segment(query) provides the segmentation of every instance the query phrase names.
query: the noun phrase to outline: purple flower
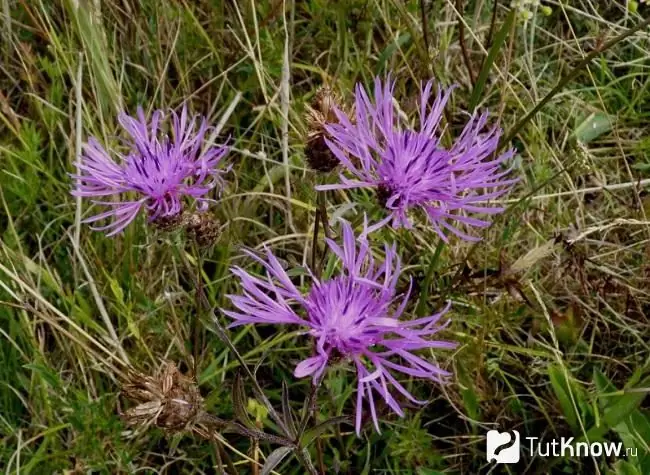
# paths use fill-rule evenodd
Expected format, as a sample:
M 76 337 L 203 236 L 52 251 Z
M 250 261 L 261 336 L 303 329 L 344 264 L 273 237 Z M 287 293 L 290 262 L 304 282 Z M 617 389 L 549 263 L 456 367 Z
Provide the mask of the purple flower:
M 117 119 L 131 138 L 125 142 L 129 149 L 126 155 L 115 152 L 118 160 L 114 161 L 104 147 L 92 136 L 84 146 L 84 152 L 78 165 L 79 175 L 72 175 L 77 181 L 76 189 L 72 192 L 73 196 L 91 197 L 93 203 L 108 206 L 108 210 L 83 221 L 89 223 L 112 217 L 112 223 L 92 229 L 108 231 L 108 237 L 120 233 L 137 215 L 144 206 L 151 221 L 161 218 L 178 216 L 183 210 L 183 196 L 195 200 L 201 210 L 206 209 L 209 200 L 206 196 L 214 187 L 222 185 L 221 171 L 216 168 L 229 149 L 225 146 L 213 146 L 203 150 L 206 133 L 211 130 L 206 121 L 198 116 L 189 119 L 185 106 L 180 115 L 172 110 L 169 117 L 161 110 L 154 111 L 150 121 L 146 120 L 143 110 L 139 106 L 136 119 L 122 112 Z M 135 192 L 135 199 L 129 199 L 123 195 L 128 192 Z M 117 200 L 100 199 L 111 195 L 118 196 Z M 171 129 L 172 136 L 167 135 L 166 129 Z
M 417 350 L 432 348 L 455 348 L 455 343 L 428 339 L 447 325 L 439 325 L 439 320 L 449 309 L 449 304 L 440 312 L 434 315 L 413 320 L 400 320 L 409 298 L 410 288 L 398 303 L 396 288 L 400 274 L 400 262 L 394 246 L 385 245 L 385 260 L 381 263 L 375 263 L 366 237 L 368 228 L 356 241 L 350 224 L 343 222 L 343 247 L 328 239 L 326 243 L 342 264 L 342 272 L 327 279 L 318 279 L 312 275 L 310 290 L 303 294 L 293 283 L 275 256 L 268 249 L 264 260 L 249 252 L 248 255 L 264 267 L 266 278 L 255 277 L 238 267 L 233 268 L 233 273 L 240 278 L 244 294 L 228 296 L 237 311 L 224 311 L 234 322 L 231 326 L 253 323 L 293 324 L 305 327 L 314 340 L 315 354 L 298 364 L 294 373 L 296 377 L 312 376 L 315 385 L 332 359 L 342 357 L 354 363 L 358 376 L 356 415 L 356 432 L 360 433 L 364 399 L 366 399 L 375 428 L 379 431 L 374 397 L 381 397 L 391 409 L 403 417 L 403 412 L 395 396 L 395 392 L 414 403 L 425 403 L 414 398 L 396 378 L 395 373 L 441 382 L 449 373 L 413 352 Z
M 437 234 L 447 242 L 445 230 L 467 240 L 480 240 L 463 232 L 449 221 L 455 221 L 464 225 L 483 227 L 490 225 L 488 221 L 468 216 L 467 213 L 497 214 L 504 208 L 488 206 L 484 202 L 504 195 L 517 180 L 503 178 L 510 172 L 501 166 L 513 157 L 514 149 L 494 157 L 502 130 L 496 127 L 486 129 L 488 113 L 472 115 L 454 144 L 448 150 L 441 145 L 439 125 L 444 109 L 454 87 L 439 92 L 429 108 L 433 83 L 429 80 L 421 92 L 418 128 L 410 127 L 402 113 L 395 110 L 393 93 L 394 83 L 389 78 L 383 83 L 378 77 L 375 81 L 374 102 L 370 100 L 366 91 L 357 83 L 354 122 L 339 110 L 335 111 L 340 122 L 326 125 L 326 129 L 331 137 L 327 145 L 354 179 L 341 176 L 341 183 L 318 186 L 319 190 L 345 189 L 363 187 L 376 188 L 379 201 L 389 210 L 389 215 L 381 224 L 392 220 L 393 227 L 412 227 L 407 213 L 416 208 L 423 210 Z

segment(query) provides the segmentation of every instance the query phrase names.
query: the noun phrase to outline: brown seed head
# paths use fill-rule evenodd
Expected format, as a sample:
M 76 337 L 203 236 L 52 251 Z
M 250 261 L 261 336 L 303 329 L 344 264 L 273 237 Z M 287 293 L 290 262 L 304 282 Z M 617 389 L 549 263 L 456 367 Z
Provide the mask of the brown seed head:
M 180 432 L 188 430 L 193 430 L 200 421 L 204 413 L 203 402 L 195 380 L 191 377 L 182 374 L 173 362 L 165 362 L 155 376 L 151 376 L 138 373 L 132 373 L 127 383 L 122 386 L 122 394 L 138 405 L 124 412 L 123 417 L 130 426 L 147 426 L 154 425 L 170 432 Z
M 317 92 L 312 102 L 307 110 L 307 118 L 308 131 L 306 141 L 305 153 L 308 163 L 312 169 L 323 172 L 328 172 L 334 169 L 338 165 L 339 161 L 329 149 L 324 139 L 328 136 L 325 126 L 328 123 L 337 123 L 338 121 L 335 112 L 335 107 L 341 109 L 341 99 L 332 89 L 327 86 L 323 86 Z
M 196 212 L 189 215 L 186 219 L 186 231 L 190 239 L 194 240 L 200 248 L 207 248 L 213 245 L 219 236 L 220 232 L 219 222 L 211 214 L 202 212 Z

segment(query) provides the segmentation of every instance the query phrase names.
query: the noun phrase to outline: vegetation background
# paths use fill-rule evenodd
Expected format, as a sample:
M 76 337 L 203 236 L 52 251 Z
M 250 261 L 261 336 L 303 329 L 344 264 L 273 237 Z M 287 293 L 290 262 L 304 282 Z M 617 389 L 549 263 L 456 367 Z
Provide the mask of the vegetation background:
M 314 229 L 315 182 L 328 179 L 308 170 L 304 160 L 305 110 L 320 85 L 329 84 L 348 99 L 354 84 L 391 71 L 407 112 L 423 79 L 459 85 L 447 114 L 447 140 L 452 140 L 465 119 L 462 110 L 488 107 L 517 147 L 516 172 L 522 179 L 508 198 L 509 210 L 495 222 L 478 245 L 454 240 L 444 247 L 424 223 L 411 233 L 384 230 L 381 239 L 397 239 L 407 271 L 418 283 L 410 315 L 432 312 L 453 299 L 452 324 L 443 336 L 461 342 L 457 351 L 432 355 L 455 375 L 446 387 L 412 381 L 408 387 L 431 404 L 410 408 L 403 420 L 385 411 L 380 435 L 367 429 L 359 439 L 347 423 L 324 425 L 305 448 L 314 464 L 328 473 L 591 473 L 650 474 L 649 352 L 650 212 L 650 30 L 642 27 L 625 39 L 611 41 L 650 15 L 647 5 L 633 1 L 522 2 L 515 13 L 506 2 L 450 0 L 251 1 L 185 0 L 2 0 L 0 88 L 0 468 L 7 473 L 217 473 L 220 469 L 257 474 L 278 445 L 225 432 L 210 442 L 195 432 L 171 435 L 156 427 L 129 428 L 119 414 L 134 405 L 119 394 L 128 361 L 138 372 L 155 377 L 166 359 L 188 372 L 197 353 L 197 381 L 208 412 L 227 420 L 244 410 L 256 426 L 273 435 L 276 427 L 254 395 L 249 380 L 237 378 L 240 365 L 220 339 L 208 329 L 192 339 L 196 322 L 211 323 L 196 311 L 196 282 L 185 264 L 196 265 L 182 235 L 157 233 L 140 220 L 111 240 L 79 223 L 89 210 L 68 194 L 79 145 L 91 135 L 110 145 L 119 134 L 117 111 L 177 107 L 185 101 L 216 124 L 225 116 L 221 135 L 231 136 L 233 169 L 216 213 L 225 225 L 218 243 L 204 256 L 200 278 L 212 306 L 226 306 L 225 293 L 238 290 L 227 269 L 234 263 L 250 267 L 241 250 L 269 245 L 293 268 L 307 262 Z M 310 350 L 307 340 L 285 329 L 239 327 L 229 334 L 275 408 L 287 405 L 299 414 L 310 391 L 310 381 L 292 378 L 293 368 Z M 494 467 L 486 462 L 484 433 L 491 428 L 518 429 L 523 436 L 618 441 L 639 451 L 637 458 L 540 458 L 523 451 L 519 465 Z M 342 367 L 329 372 L 317 399 L 317 422 L 353 413 L 354 374 Z M 329 216 L 382 215 L 369 192 L 328 194 Z M 306 473 L 296 458 L 290 454 L 273 466 L 276 473 Z M 526 115 L 547 96 L 548 101 L 532 117 Z

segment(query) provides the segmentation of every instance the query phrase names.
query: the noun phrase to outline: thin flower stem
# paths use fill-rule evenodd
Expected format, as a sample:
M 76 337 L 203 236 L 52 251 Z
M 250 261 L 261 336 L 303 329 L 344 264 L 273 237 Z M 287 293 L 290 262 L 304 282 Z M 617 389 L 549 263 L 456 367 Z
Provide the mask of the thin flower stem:
M 251 462 L 252 474 L 255 475 L 259 475 L 259 440 L 255 438 L 252 439 L 253 443 L 253 456 L 254 462 Z
M 322 376 L 318 380 L 312 383 L 310 393 L 305 403 L 305 408 L 302 419 L 300 422 L 299 429 L 298 439 L 300 439 L 307 429 L 311 418 L 314 418 L 317 407 L 316 404 L 316 399 L 317 393 L 322 381 Z
M 194 244 L 194 253 L 196 257 L 197 266 L 195 282 L 196 288 L 195 301 L 196 303 L 197 317 L 191 321 L 193 343 L 192 347 L 194 374 L 199 375 L 201 352 L 199 348 L 202 346 L 202 330 L 201 317 L 204 311 L 207 311 L 211 308 L 203 287 L 203 280 L 201 275 L 203 264 L 203 257 Z
M 213 445 L 215 449 L 215 456 L 217 457 L 218 465 L 221 469 L 223 473 L 228 473 L 236 475 L 238 472 L 232 460 L 225 450 L 223 446 L 217 438 L 212 435 L 211 440 Z M 223 464 L 224 458 L 226 464 L 228 468 L 228 472 L 224 469 Z
M 327 196 L 325 191 L 318 192 L 317 203 L 317 208 L 320 216 L 320 220 L 323 226 L 324 234 L 327 239 L 331 239 L 331 233 L 328 216 L 327 209 Z M 327 255 L 328 250 L 328 246 L 325 246 L 322 257 L 321 256 L 320 266 L 318 266 L 318 275 L 320 278 L 321 271 L 325 263 Z M 315 270 L 315 267 L 311 268 Z
M 320 278 L 320 268 L 317 267 L 317 256 L 319 228 L 320 209 L 318 207 L 315 212 L 315 216 L 313 236 L 312 242 L 311 253 L 311 264 L 310 266 L 314 273 L 317 278 Z
M 319 467 L 320 472 L 322 475 L 326 475 L 326 472 L 327 473 L 325 469 L 323 452 L 322 443 L 320 437 L 316 439 L 316 446 L 317 456 Z

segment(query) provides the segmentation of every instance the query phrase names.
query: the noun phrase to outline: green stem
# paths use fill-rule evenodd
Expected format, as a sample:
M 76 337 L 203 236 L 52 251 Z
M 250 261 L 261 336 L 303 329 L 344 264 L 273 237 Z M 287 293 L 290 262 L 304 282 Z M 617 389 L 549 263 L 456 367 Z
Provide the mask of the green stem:
M 317 201 L 318 211 L 320 216 L 320 220 L 322 224 L 325 236 L 327 239 L 331 239 L 331 233 L 330 229 L 328 216 L 327 211 L 327 200 L 326 191 L 322 191 L 318 193 Z M 320 276 L 323 267 L 324 267 L 327 255 L 328 247 L 329 246 L 325 245 L 323 253 L 318 270 L 318 276 Z
M 318 207 L 315 212 L 315 218 L 313 235 L 311 251 L 311 260 L 310 267 L 315 276 L 318 278 L 320 277 L 320 270 L 317 266 L 318 243 L 319 227 L 320 210 Z

